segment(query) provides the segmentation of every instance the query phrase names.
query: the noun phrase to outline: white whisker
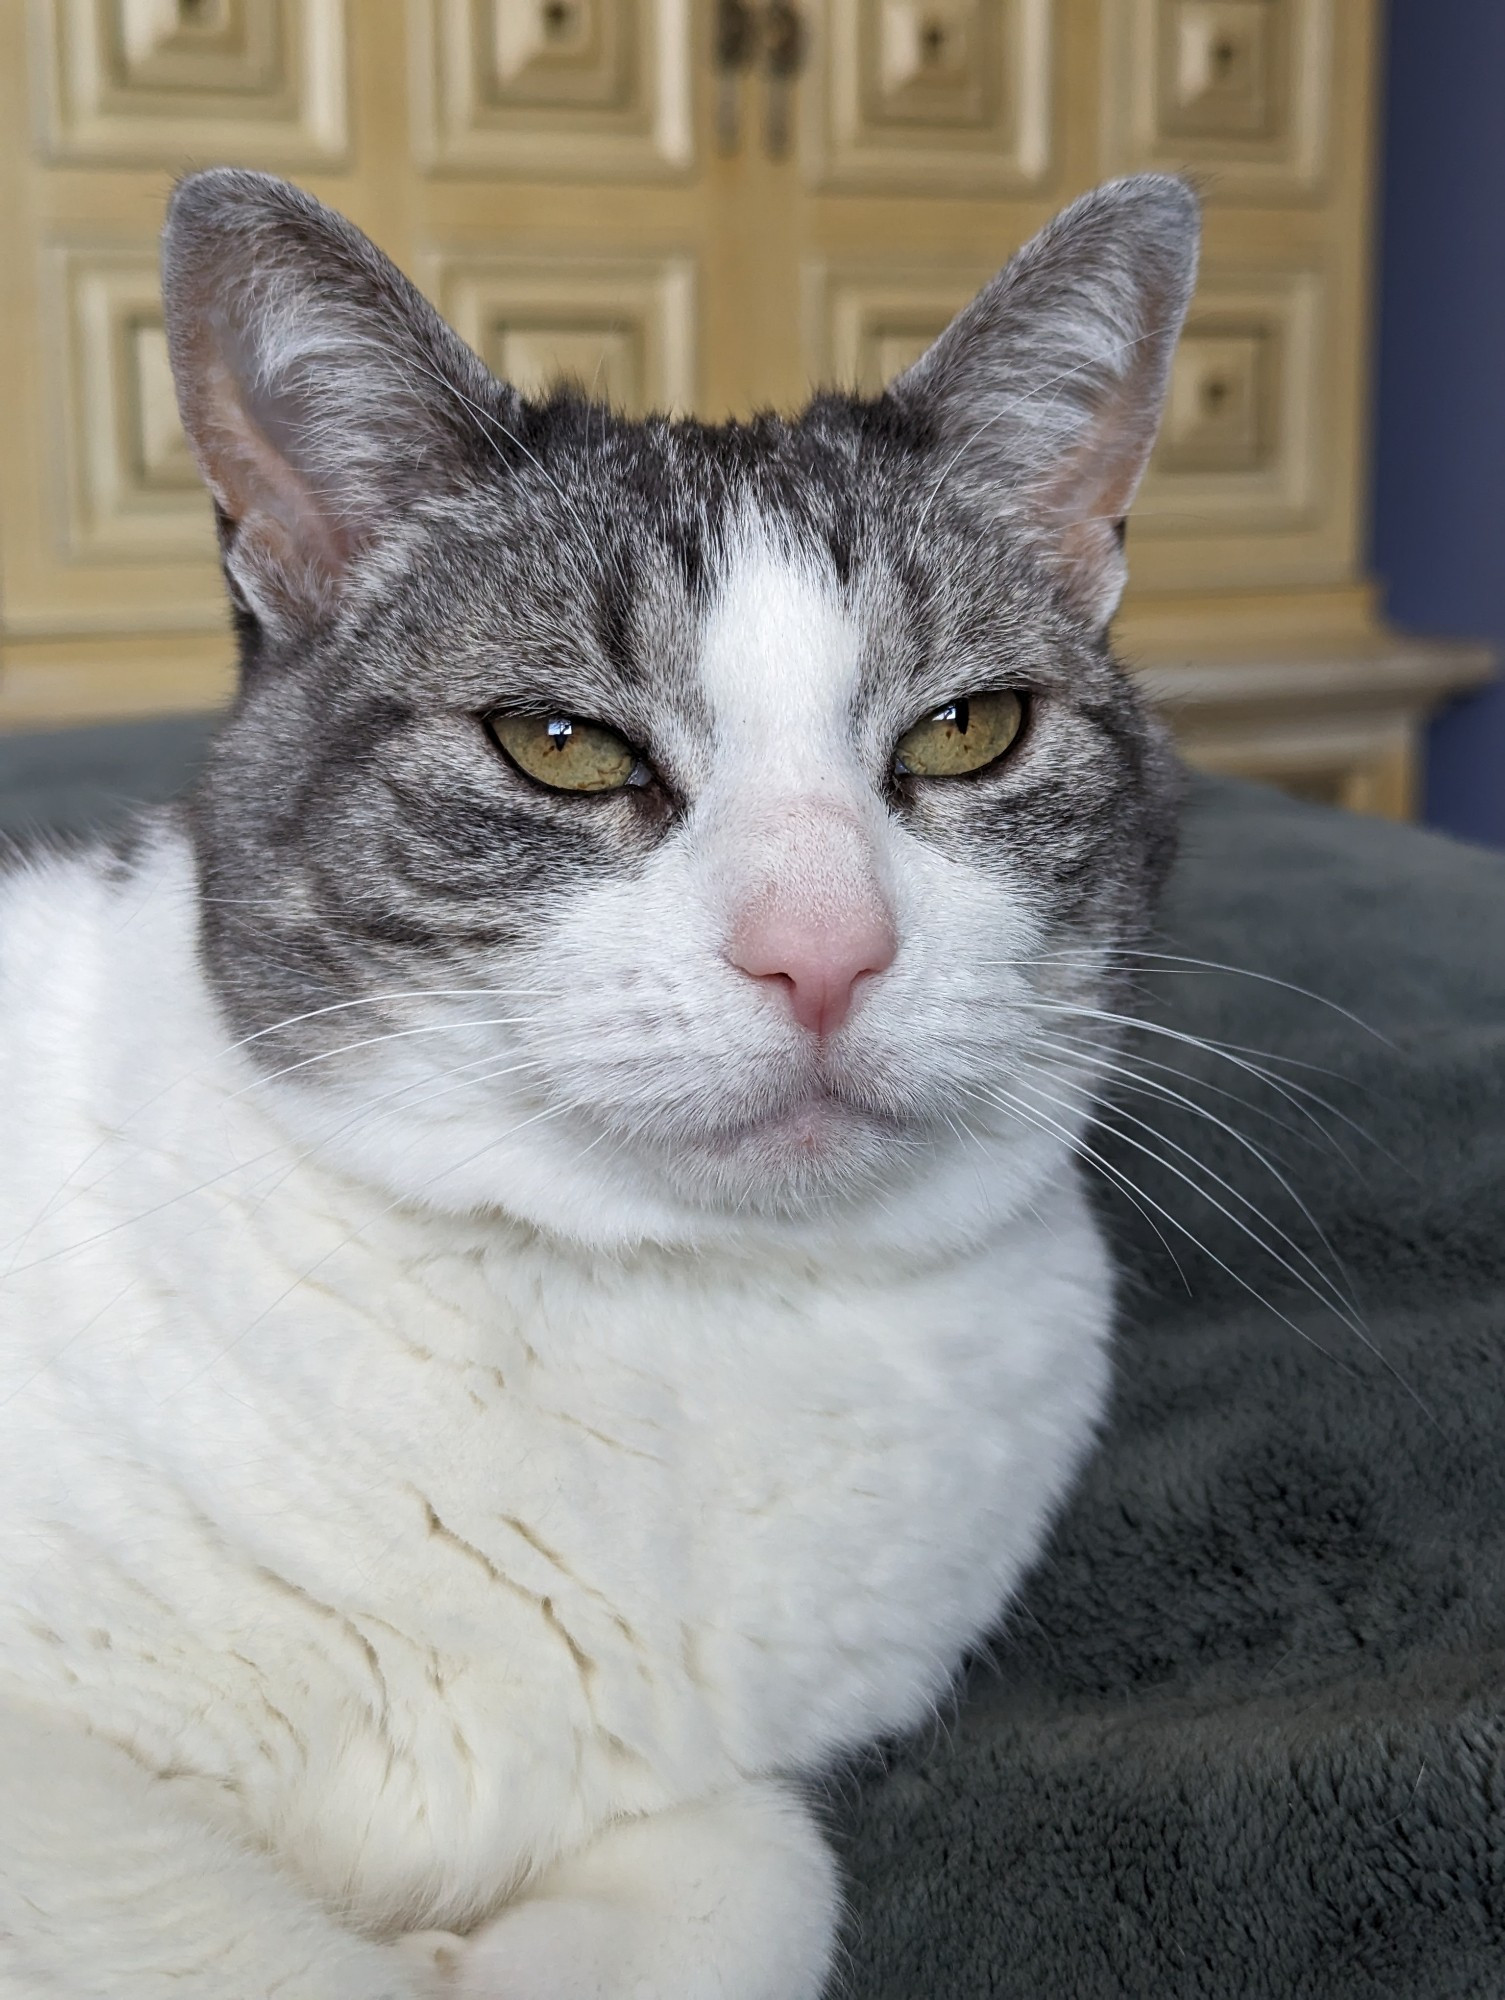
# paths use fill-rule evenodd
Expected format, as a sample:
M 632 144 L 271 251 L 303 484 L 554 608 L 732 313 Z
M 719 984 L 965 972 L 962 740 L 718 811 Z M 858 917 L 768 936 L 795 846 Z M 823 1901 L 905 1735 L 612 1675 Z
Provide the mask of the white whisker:
M 1128 1051 L 1113 1042 L 1106 1047 L 1115 1048 L 1123 1063 L 1134 1067 L 1121 1069 L 1124 1076 L 1136 1075 L 1142 1087 L 1150 1089 L 1157 1081 L 1142 1072 L 1154 1070 L 1200 1088 L 1270 1123 L 1298 1144 L 1320 1151 L 1318 1138 L 1249 1097 L 1170 1063 L 1149 1057 L 1140 1051 Z M 1064 1049 L 1086 1053 L 1099 1061 L 1103 1058 L 1105 1043 L 1088 1035 L 1077 1036 L 1059 1028 L 1049 1032 L 1051 1041 Z M 1351 1168 L 1358 1171 L 1353 1158 L 1311 1114 L 1305 1114 L 1316 1126 L 1321 1138 Z
M 1372 1134 L 1327 1099 L 1291 1077 L 1274 1075 L 1252 1059 L 1283 1061 L 1289 1066 L 1331 1076 L 1338 1073 L 1292 1058 L 1284 1058 L 1243 1045 L 1201 1037 L 1135 1016 L 1068 1003 L 1035 999 L 1027 1004 L 1037 1011 L 1054 1013 L 1085 1021 L 1100 1021 L 1116 1027 L 1165 1038 L 1222 1060 L 1255 1077 L 1292 1103 L 1293 1109 L 1306 1110 L 1295 1098 L 1309 1099 L 1399 1166 Z M 1316 1123 L 1314 1113 L 1305 1112 Z
M 1173 1162 L 1125 1132 L 1115 1136 L 1188 1185 L 1289 1274 L 1352 1333 L 1405 1392 L 1429 1422 L 1441 1430 L 1433 1411 L 1374 1341 L 1361 1321 L 1341 1300 L 1330 1279 L 1324 1277 L 1325 1291 L 1321 1291 L 1273 1245 L 1267 1242 L 1251 1226 Z M 1250 1209 L 1279 1240 L 1291 1243 L 1287 1232 L 1209 1169 L 1197 1162 L 1201 1170 Z M 1079 1112 L 1079 1108 L 1044 1091 L 1030 1078 L 1016 1077 L 1015 1081 L 1068 1111 Z M 1185 1148 L 1174 1149 L 1191 1159 Z M 1153 1135 L 1166 1144 L 1162 1134 Z M 1143 1120 L 1131 1120 L 1143 1127 Z M 1207 1246 L 1199 1245 L 1208 1255 Z
M 1153 1098 L 1176 1103 L 1228 1135 L 1270 1174 L 1300 1213 L 1341 1274 L 1347 1287 L 1346 1304 L 1360 1317 L 1360 1310 L 1352 1292 L 1352 1283 L 1335 1249 L 1296 1189 L 1269 1155 L 1252 1139 L 1190 1097 L 1159 1082 L 1135 1078 L 1126 1066 L 1101 1058 L 1101 1066 L 1124 1079 L 1133 1079 L 1122 1087 L 1136 1089 Z M 1184 1147 L 1142 1121 L 1133 1119 L 1136 1124 L 1187 1158 L 1195 1158 Z M 1292 1239 L 1286 1238 L 1316 1270 L 1320 1268 Z M 1041 1036 L 1041 1043 L 1049 1048 L 1053 1038 Z M 1212 1172 L 1200 1161 L 1196 1162 L 1203 1172 Z M 1120 1109 L 1119 1116 L 1133 1117 Z
M 1394 1043 L 1373 1025 L 1329 997 L 1284 978 L 1251 968 L 1179 954 L 1163 952 L 1135 945 L 1118 946 L 1103 944 L 1085 948 L 1100 956 L 1124 958 L 1134 964 L 1149 961 L 1146 971 L 1170 974 L 1176 971 L 1227 975 L 1251 980 L 1281 989 L 1333 1012 L 1385 1046 L 1399 1053 Z M 1035 965 L 1072 961 L 1074 953 L 1069 949 L 1060 953 L 1043 955 L 1026 961 L 989 961 L 1002 964 L 1014 962 Z
M 231 1101 L 295 1073 L 336 1058 L 415 1037 L 484 1028 L 529 1026 L 533 1017 L 528 1016 L 493 1016 L 464 1019 L 450 1022 L 427 1023 L 394 1030 L 319 1052 L 276 1070 L 258 1076 L 232 1095 Z

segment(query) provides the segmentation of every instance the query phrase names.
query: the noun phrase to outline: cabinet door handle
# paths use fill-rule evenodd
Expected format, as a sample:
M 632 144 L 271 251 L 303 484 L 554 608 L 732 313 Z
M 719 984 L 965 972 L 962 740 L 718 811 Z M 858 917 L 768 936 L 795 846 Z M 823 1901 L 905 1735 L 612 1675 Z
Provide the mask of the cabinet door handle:
M 808 28 L 799 7 L 790 0 L 770 0 L 764 10 L 764 38 L 767 87 L 765 126 L 765 146 L 770 157 L 781 158 L 789 151 L 791 119 L 790 110 L 793 86 L 803 69 L 808 55 L 810 38 Z
M 714 34 L 714 59 L 717 76 L 716 136 L 718 149 L 725 154 L 736 153 L 740 139 L 739 77 L 755 60 L 759 36 L 757 9 L 747 0 L 717 0 Z

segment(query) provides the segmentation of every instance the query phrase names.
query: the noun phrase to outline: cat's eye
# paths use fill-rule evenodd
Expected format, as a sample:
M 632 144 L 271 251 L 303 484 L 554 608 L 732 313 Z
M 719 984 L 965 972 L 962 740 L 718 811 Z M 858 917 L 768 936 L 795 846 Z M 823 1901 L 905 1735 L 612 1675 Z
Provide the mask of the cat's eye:
M 1016 741 L 1024 721 L 1024 702 L 1016 692 L 981 693 L 951 701 L 913 725 L 897 742 L 895 769 L 902 774 L 926 778 L 956 777 L 977 772 L 997 761 Z
M 620 789 L 632 783 L 642 767 L 637 751 L 620 735 L 604 725 L 563 714 L 508 715 L 499 713 L 486 717 L 487 725 L 505 753 L 524 774 L 553 789 L 580 792 L 602 792 Z

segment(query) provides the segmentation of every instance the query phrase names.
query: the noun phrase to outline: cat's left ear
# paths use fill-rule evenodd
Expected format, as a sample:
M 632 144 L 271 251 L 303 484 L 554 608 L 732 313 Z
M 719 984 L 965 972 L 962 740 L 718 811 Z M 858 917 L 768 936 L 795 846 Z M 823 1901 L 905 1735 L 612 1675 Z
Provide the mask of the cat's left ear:
M 1069 598 L 1095 625 L 1107 624 L 1124 585 L 1123 522 L 1144 471 L 1159 423 L 1173 353 L 1195 281 L 1199 229 L 1198 202 L 1183 181 L 1147 174 L 1110 183 L 1079 199 L 1027 244 L 886 394 L 920 425 L 933 447 L 936 479 L 982 510 L 1007 519 L 1042 552 Z

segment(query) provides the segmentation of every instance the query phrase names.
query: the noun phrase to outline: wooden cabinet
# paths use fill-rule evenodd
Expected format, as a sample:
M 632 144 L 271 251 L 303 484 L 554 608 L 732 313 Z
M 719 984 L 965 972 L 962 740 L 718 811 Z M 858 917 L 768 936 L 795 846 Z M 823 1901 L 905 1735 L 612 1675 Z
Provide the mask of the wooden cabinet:
M 1132 585 L 1119 642 L 1169 708 L 1193 758 L 1385 811 L 1408 810 L 1416 728 L 1432 703 L 1486 670 L 1481 654 L 1387 635 L 1362 570 L 1375 24 L 1370 0 L 831 0 L 723 9 L 716 0 L 37 0 L 0 9 L 0 726 L 213 704 L 228 688 L 229 652 L 208 512 L 176 424 L 156 291 L 155 237 L 173 173 L 224 160 L 289 174 L 350 215 L 410 272 L 490 365 L 531 389 L 565 372 L 624 406 L 725 413 L 799 402 L 818 379 L 878 386 L 912 357 L 1015 246 L 1076 192 L 1109 175 L 1157 166 L 1192 173 L 1207 199 L 1205 270 L 1175 367 L 1166 425 L 1131 524 Z

